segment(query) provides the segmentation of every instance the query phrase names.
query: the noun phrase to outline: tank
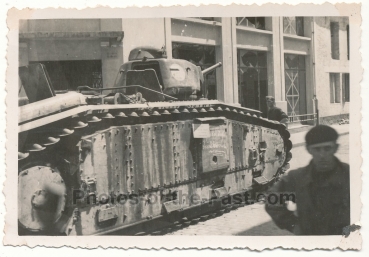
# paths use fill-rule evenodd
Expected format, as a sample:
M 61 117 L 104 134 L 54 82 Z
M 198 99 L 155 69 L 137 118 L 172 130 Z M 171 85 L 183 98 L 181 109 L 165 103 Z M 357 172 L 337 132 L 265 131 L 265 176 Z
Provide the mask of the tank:
M 168 59 L 160 49 L 138 48 L 131 51 L 129 61 L 120 67 L 115 86 L 111 88 L 91 88 L 83 85 L 73 92 L 59 92 L 54 90 L 46 70 L 42 64 L 33 64 L 19 68 L 19 74 L 26 96 L 19 96 L 18 179 L 18 226 L 20 235 L 101 235 L 105 234 L 132 235 L 159 235 L 224 213 L 249 203 L 246 198 L 269 187 L 288 169 L 292 146 L 289 133 L 283 124 L 263 118 L 258 111 L 203 98 L 203 75 L 222 65 L 217 64 L 204 71 L 186 60 Z

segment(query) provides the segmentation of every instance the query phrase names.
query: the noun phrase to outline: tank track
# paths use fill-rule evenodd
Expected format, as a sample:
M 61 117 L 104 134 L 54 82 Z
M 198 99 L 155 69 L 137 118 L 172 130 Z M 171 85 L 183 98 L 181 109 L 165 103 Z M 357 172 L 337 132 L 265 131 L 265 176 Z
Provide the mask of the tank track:
M 280 123 L 262 118 L 257 111 L 225 104 L 217 101 L 204 101 L 200 102 L 190 101 L 188 102 L 173 102 L 145 104 L 119 105 L 100 105 L 79 107 L 60 113 L 20 124 L 18 163 L 19 175 L 23 176 L 28 169 L 35 167 L 49 167 L 53 172 L 57 171 L 68 189 L 79 188 L 83 182 L 79 176 L 79 166 L 81 154 L 81 144 L 88 142 L 88 138 L 126 126 L 141 126 L 149 124 L 159 125 L 168 124 L 175 126 L 176 122 L 187 122 L 191 125 L 194 119 L 223 117 L 236 125 L 240 123 L 270 129 L 278 132 L 284 142 L 284 162 L 282 166 L 276 173 L 273 179 L 266 187 L 280 176 L 284 171 L 291 156 L 290 151 L 292 147 L 288 130 Z M 168 233 L 172 229 L 190 225 L 224 213 L 244 205 L 245 203 L 233 203 L 224 206 L 219 203 L 221 199 L 217 199 L 211 207 L 203 203 L 198 206 L 177 210 L 169 214 L 160 215 L 126 225 L 92 234 L 135 234 L 140 235 L 147 234 L 158 235 Z M 64 215 L 54 223 L 63 225 L 57 226 L 57 231 L 68 231 L 69 227 L 74 227 L 79 217 L 78 209 L 70 207 L 72 199 L 69 190 L 68 194 L 64 195 L 65 204 L 62 211 Z M 138 193 L 145 194 L 175 187 L 192 182 L 201 180 L 195 176 L 185 181 L 179 181 L 172 185 L 163 185 L 153 188 L 140 189 Z M 33 230 L 31 234 L 57 234 L 54 227 L 52 231 L 44 230 Z M 240 166 L 228 169 L 228 173 L 235 173 L 245 169 L 247 167 Z M 29 234 L 29 229 L 19 224 L 21 234 Z M 237 193 L 251 192 L 256 189 L 251 187 Z

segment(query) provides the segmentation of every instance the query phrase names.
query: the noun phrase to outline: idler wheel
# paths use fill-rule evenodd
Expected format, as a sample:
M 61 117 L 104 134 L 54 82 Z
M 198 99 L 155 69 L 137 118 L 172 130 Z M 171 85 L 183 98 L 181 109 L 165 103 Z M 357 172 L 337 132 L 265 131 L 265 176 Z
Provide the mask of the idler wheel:
M 66 187 L 62 178 L 57 169 L 52 169 L 51 167 L 41 166 L 34 166 L 24 170 L 19 173 L 18 182 L 18 216 L 19 224 L 24 228 L 30 231 L 36 232 L 41 231 L 47 231 L 52 229 L 54 224 L 60 219 L 65 206 L 65 201 Z

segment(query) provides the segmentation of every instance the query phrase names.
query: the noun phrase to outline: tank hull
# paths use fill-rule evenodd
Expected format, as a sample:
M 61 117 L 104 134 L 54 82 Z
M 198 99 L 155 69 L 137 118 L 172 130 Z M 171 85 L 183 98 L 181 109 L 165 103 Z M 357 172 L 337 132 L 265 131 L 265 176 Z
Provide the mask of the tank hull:
M 28 156 L 19 160 L 19 187 L 23 188 L 30 180 L 24 177 L 25 172 L 40 166 L 45 173 L 57 171 L 65 185 L 65 192 L 59 194 L 51 191 L 65 202 L 62 208 L 45 208 L 57 218 L 46 223 L 41 220 L 29 230 L 28 219 L 19 220 L 20 234 L 71 235 L 129 234 L 157 232 L 161 233 L 174 226 L 185 226 L 203 215 L 207 216 L 226 211 L 230 208 L 245 204 L 254 192 L 259 192 L 275 181 L 283 172 L 286 166 L 290 149 L 289 133 L 282 124 L 261 118 L 258 111 L 227 105 L 218 101 L 198 101 L 166 102 L 120 105 L 88 105 L 76 106 L 48 116 L 24 121 L 19 125 L 19 138 L 23 142 L 18 151 Z M 38 205 L 19 199 L 18 207 L 38 214 L 41 210 Z

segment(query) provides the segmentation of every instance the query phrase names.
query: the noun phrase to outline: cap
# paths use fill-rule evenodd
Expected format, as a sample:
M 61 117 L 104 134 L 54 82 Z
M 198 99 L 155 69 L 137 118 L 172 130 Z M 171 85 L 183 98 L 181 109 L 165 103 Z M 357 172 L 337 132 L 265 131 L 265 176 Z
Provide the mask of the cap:
M 321 143 L 333 141 L 336 141 L 338 138 L 338 134 L 335 129 L 329 126 L 325 125 L 318 125 L 314 127 L 306 134 L 305 139 L 307 145 L 311 145 Z
M 272 96 L 266 96 L 267 101 L 269 99 L 273 101 L 275 101 L 275 98 Z

